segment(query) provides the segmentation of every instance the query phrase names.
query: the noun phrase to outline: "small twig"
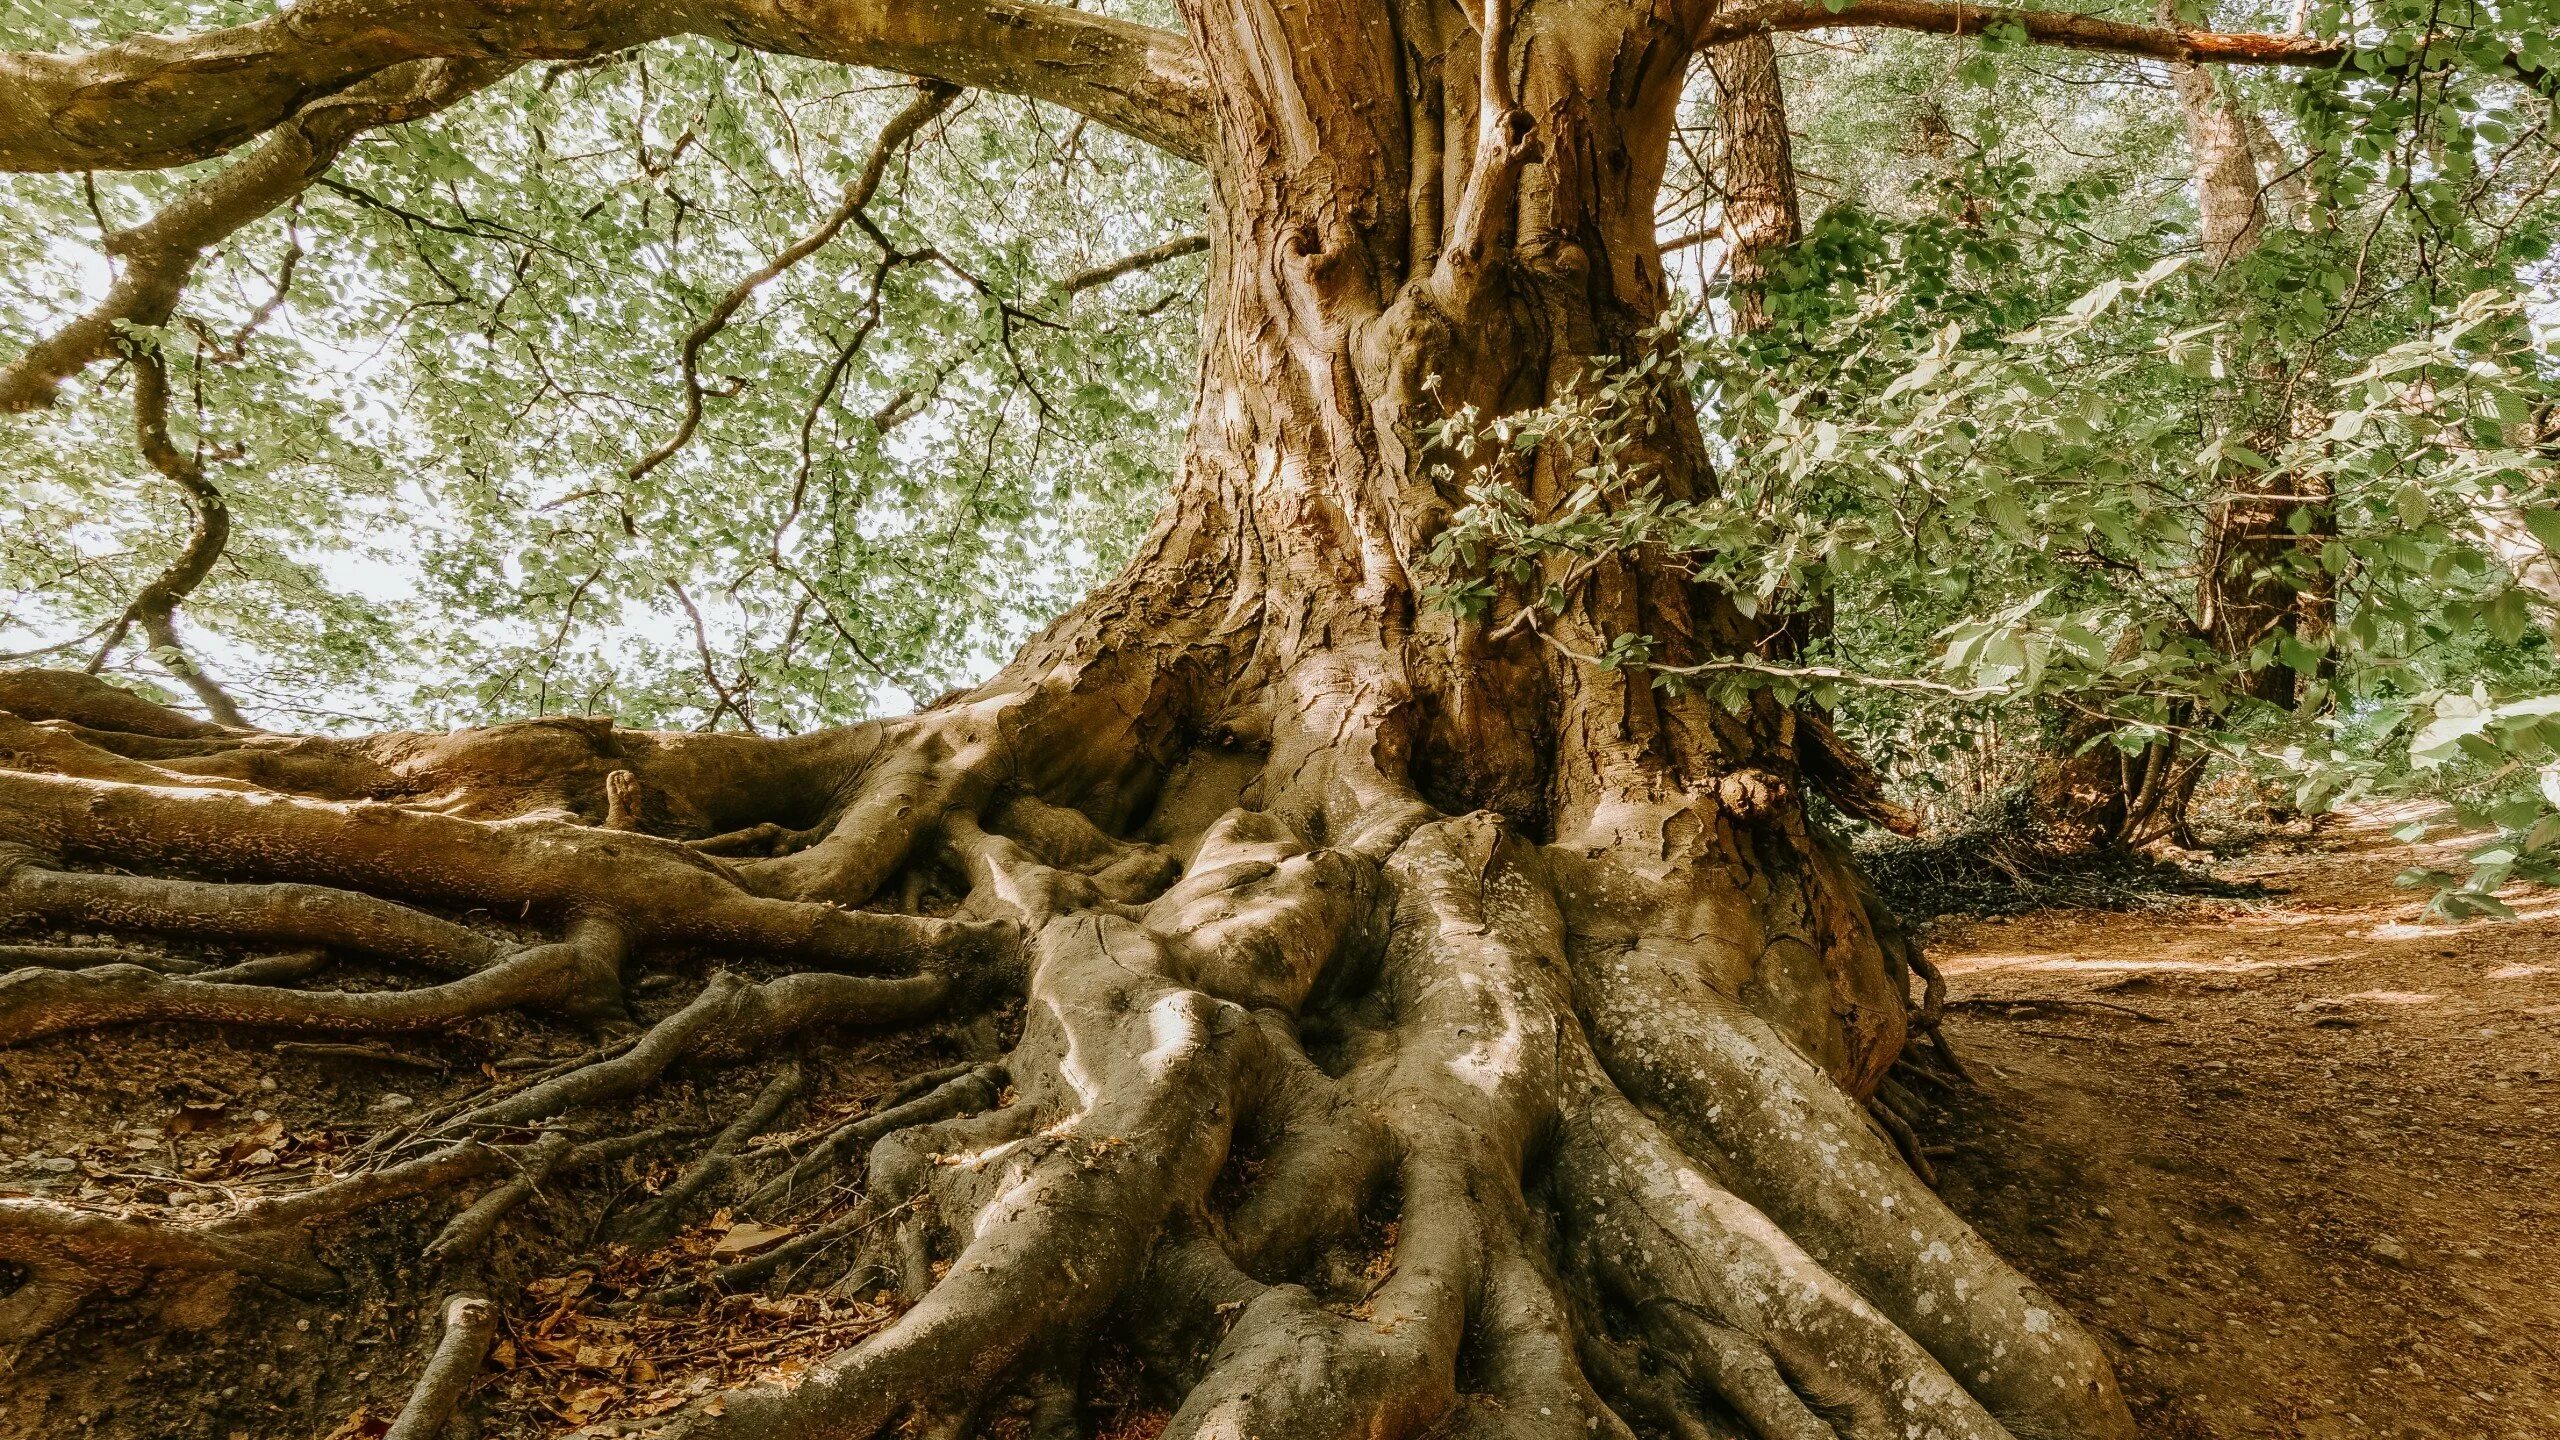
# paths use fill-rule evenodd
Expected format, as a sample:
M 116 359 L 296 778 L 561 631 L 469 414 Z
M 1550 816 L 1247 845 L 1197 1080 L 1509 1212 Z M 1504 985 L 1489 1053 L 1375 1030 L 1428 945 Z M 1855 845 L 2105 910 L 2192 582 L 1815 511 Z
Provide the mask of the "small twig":
M 622 1238 L 633 1243 L 654 1244 L 664 1240 L 678 1228 L 687 1206 L 705 1189 L 728 1176 L 748 1141 L 772 1124 L 801 1092 L 805 1071 L 795 1056 L 770 1080 L 746 1112 L 722 1130 L 705 1152 L 665 1190 L 635 1212 L 622 1229 Z
M 330 962 L 330 955 L 324 950 L 315 949 L 256 958 L 236 964 L 201 972 L 192 978 L 208 983 L 251 984 L 279 984 L 305 978 L 325 968 Z
M 410 1054 L 380 1043 L 281 1041 L 273 1048 L 279 1055 L 295 1055 L 321 1059 L 362 1060 L 440 1071 L 449 1069 L 447 1062 L 437 1058 Z
M 555 1177 L 571 1175 L 634 1155 L 664 1140 L 691 1133 L 683 1127 L 659 1127 L 577 1145 L 566 1132 L 548 1132 L 531 1147 L 506 1153 L 519 1166 L 516 1176 L 491 1190 L 453 1217 L 422 1254 L 427 1262 L 446 1265 L 477 1255 L 491 1240 L 508 1215 L 539 1193 Z
M 848 1122 L 826 1136 L 782 1175 L 758 1189 L 740 1208 L 742 1214 L 761 1215 L 776 1206 L 789 1204 L 803 1186 L 894 1131 L 985 1108 L 1000 1098 L 1005 1073 L 998 1065 L 969 1066 L 918 1098 L 893 1102 L 885 1108 Z
M 532 1148 L 517 1155 L 518 1175 L 487 1192 L 454 1216 L 423 1251 L 423 1259 L 432 1264 L 442 1264 L 451 1258 L 476 1254 L 495 1232 L 500 1222 L 534 1193 L 571 1151 L 574 1141 L 566 1133 L 554 1132 L 544 1135 Z

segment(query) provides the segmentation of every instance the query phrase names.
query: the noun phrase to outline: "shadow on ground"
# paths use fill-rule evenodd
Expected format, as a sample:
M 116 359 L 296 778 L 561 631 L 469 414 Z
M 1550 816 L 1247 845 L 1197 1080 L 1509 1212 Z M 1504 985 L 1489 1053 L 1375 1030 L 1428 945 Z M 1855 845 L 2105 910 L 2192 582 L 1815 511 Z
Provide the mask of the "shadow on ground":
M 2419 858 L 2389 835 L 2410 813 L 2362 814 L 2318 839 L 2224 866 L 2225 879 L 2266 885 L 2272 898 L 2254 902 L 2203 900 L 2136 912 L 2044 911 L 2012 919 L 1945 922 L 1930 936 L 1957 1006 L 1947 1028 L 1984 1083 L 1942 1117 L 1932 1140 L 1956 1149 L 1938 1167 L 1946 1198 L 2097 1332 L 2114 1355 L 2147 1436 L 2179 1440 L 2253 1440 L 2257 1437 L 2548 1440 L 2560 1431 L 2560 896 L 2517 895 L 2520 922 L 2456 927 L 2424 922 L 2421 899 L 2391 882 L 2410 863 L 2445 863 L 2461 849 L 2448 837 Z

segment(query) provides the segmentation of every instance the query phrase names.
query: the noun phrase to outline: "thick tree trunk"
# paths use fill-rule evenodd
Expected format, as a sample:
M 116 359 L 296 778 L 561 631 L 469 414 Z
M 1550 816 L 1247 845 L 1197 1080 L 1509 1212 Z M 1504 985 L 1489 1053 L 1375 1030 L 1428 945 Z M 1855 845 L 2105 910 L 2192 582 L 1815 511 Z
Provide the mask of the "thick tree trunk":
M 1166 1436 L 2128 1437 L 2132 1426 L 2096 1346 L 1929 1193 L 1864 1107 L 1934 1010 L 1909 998 L 1919 959 L 1805 811 L 1798 717 L 1771 704 L 1739 714 L 1578 658 L 1639 630 L 1681 662 L 1747 646 L 1754 632 L 1722 597 L 1638 559 L 1591 572 L 1559 620 L 1505 634 L 1429 605 L 1423 552 L 1460 495 L 1424 444 L 1433 421 L 1541 404 L 1638 345 L 1665 303 L 1651 207 L 1691 43 L 1660 11 L 1599 0 L 1549 0 L 1523 18 L 1357 0 L 1193 2 L 1189 19 L 1214 95 L 1212 271 L 1193 444 L 1174 494 L 1132 566 L 978 689 L 911 718 L 779 743 L 549 721 L 457 736 L 332 742 L 201 734 L 56 679 L 0 684 L 13 746 L 54 773 L 0 772 L 0 831 L 24 849 L 0 902 L 36 921 L 317 937 L 453 975 L 407 993 L 310 992 L 119 966 L 0 979 L 0 1037 L 181 1015 L 320 1029 L 415 1030 L 510 1006 L 610 1014 L 632 969 L 701 945 L 789 962 L 763 984 L 718 977 L 628 1051 L 471 1111 L 473 1145 L 210 1227 L 69 1235 L 59 1215 L 0 1215 L 0 1251 L 38 1281 L 42 1322 L 144 1270 L 294 1253 L 281 1227 L 498 1173 L 489 1146 L 644 1088 L 680 1058 L 751 1064 L 803 1029 L 1028 1004 L 999 1071 L 957 1076 L 841 1148 L 868 1171 L 855 1227 L 908 1306 L 893 1324 L 788 1382 L 744 1387 L 642 1423 L 652 1431 L 719 1437 L 963 1435 L 1026 1395 L 1037 1434 L 1074 1434 L 1070 1396 L 1097 1333 L 1125 1343 L 1172 1410 Z M 1645 464 L 1674 496 L 1710 483 L 1694 416 L 1669 392 L 1640 418 Z M 557 939 L 503 943 L 417 907 L 522 915 Z M 1584 457 L 1541 451 L 1515 476 L 1540 505 L 1559 501 Z M 539 1178 L 610 1142 L 541 1136 L 511 1152 Z M 93 874 L 97 860 L 198 879 Z M 797 1168 L 740 1203 L 792 1192 Z

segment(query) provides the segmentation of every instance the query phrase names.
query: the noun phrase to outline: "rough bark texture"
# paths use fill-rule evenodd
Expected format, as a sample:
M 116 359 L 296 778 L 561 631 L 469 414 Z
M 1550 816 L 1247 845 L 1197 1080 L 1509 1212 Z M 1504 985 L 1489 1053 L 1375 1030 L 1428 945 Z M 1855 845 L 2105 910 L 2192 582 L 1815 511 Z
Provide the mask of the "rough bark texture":
M 698 1437 L 965 1435 L 1019 1399 L 1041 1434 L 1068 1434 L 1091 1340 L 1125 1345 L 1183 1437 L 1698 1436 L 2128 1440 L 2131 1424 L 2095 1345 L 1935 1199 L 1864 1105 L 1934 1015 L 1923 963 L 1803 805 L 1809 772 L 1840 764 L 1836 741 L 1775 704 L 1736 713 L 1575 658 L 1642 631 L 1676 664 L 1741 650 L 1762 637 L 1719 595 L 1637 557 L 1578 577 L 1561 619 L 1503 630 L 1429 606 L 1421 556 L 1460 494 L 1434 471 L 1422 430 L 1466 404 L 1494 414 L 1544 402 L 1637 344 L 1666 301 L 1652 212 L 1675 108 L 1705 17 L 1621 0 L 1547 0 L 1520 13 L 1362 0 L 1187 0 L 1213 194 L 1202 384 L 1184 473 L 1134 563 L 982 686 L 911 717 L 793 739 L 657 734 L 562 718 L 445 735 L 316 740 L 207 726 L 61 674 L 0 677 L 10 768 L 0 770 L 1 912 L 23 926 L 225 936 L 364 954 L 424 972 L 413 988 L 342 990 L 123 965 L 30 967 L 0 980 L 0 1041 L 179 1019 L 312 1031 L 411 1033 L 518 1008 L 609 1024 L 692 955 L 751 958 L 769 979 L 718 973 L 625 1047 L 446 1116 L 447 1144 L 210 1222 L 146 1224 L 36 1200 L 0 1208 L 0 1255 L 23 1273 L 0 1321 L 19 1340 L 158 1275 L 229 1267 L 284 1287 L 326 1288 L 308 1232 L 385 1205 L 435 1207 L 448 1296 L 487 1295 L 471 1258 L 506 1211 L 553 1174 L 607 1160 L 614 1109 L 687 1064 L 780 1068 L 794 1036 L 1020 1012 L 1010 1044 L 829 1141 L 863 1171 L 862 1206 L 790 1256 L 851 1243 L 902 1298 L 896 1320 L 797 1376 L 713 1395 L 634 1427 Z M 1711 483 L 1694 418 L 1673 393 L 1642 419 L 1649 468 L 1674 497 Z M 805 1176 L 756 1172 L 724 1130 L 692 1189 L 778 1204 Z M 435 1414 L 479 1332 L 462 1302 L 414 1407 Z M 1504 461 L 1539 503 L 1561 499 L 1581 458 L 1554 450 Z M 115 142 L 201 147 L 221 126 Z M 740 1284 L 782 1273 L 760 1258 L 723 1273 Z M 619 1222 L 644 1237 L 674 1222 L 661 1211 Z M 474 1205 L 452 1189 L 505 1177 Z
M 1705 54 L 1717 88 L 1721 150 L 1719 170 L 1724 194 L 1724 223 L 1729 251 L 1727 266 L 1736 326 L 1745 331 L 1765 330 L 1769 322 L 1763 296 L 1774 254 L 1801 238 L 1801 215 L 1787 110 L 1773 41 L 1766 35 L 1755 35 L 1713 46 Z

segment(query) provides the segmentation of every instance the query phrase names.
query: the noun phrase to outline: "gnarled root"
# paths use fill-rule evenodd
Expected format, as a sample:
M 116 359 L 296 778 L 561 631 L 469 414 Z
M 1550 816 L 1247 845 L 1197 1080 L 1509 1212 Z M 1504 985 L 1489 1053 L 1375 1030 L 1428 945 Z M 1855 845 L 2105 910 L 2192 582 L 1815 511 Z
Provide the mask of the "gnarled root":
M 352 1033 L 398 1033 L 443 1028 L 476 1016 L 519 1007 L 540 1007 L 580 1014 L 598 1014 L 619 1003 L 620 934 L 599 923 L 558 944 L 534 947 L 466 978 L 420 989 L 366 992 L 298 991 L 223 976 L 171 976 L 141 966 L 111 965 L 72 971 L 27 969 L 0 976 L 0 1044 L 14 1044 L 61 1031 L 151 1020 L 185 1020 Z
M 779 1378 L 608 1427 L 732 1440 L 986 1433 L 1002 1415 L 1046 1440 L 1078 1432 L 1081 1386 L 1104 1363 L 1139 1368 L 1174 1440 L 1497 1437 L 1507 1440 L 2127 1440 L 2131 1425 L 2095 1346 L 1936 1199 L 1895 1141 L 1913 1099 L 1885 1074 L 1932 1023 L 1942 987 L 1789 806 L 1779 780 L 1740 779 L 1609 816 L 1610 833 L 1541 847 L 1489 813 L 1441 817 L 1391 774 L 1398 745 L 1367 713 L 1377 688 L 1327 671 L 1321 739 L 1279 737 L 1249 778 L 1128 778 L 1139 700 L 1043 714 L 1060 694 L 1003 685 L 916 718 L 771 752 L 565 721 L 334 751 L 139 713 L 76 686 L 21 686 L 58 712 L 30 722 L 86 772 L 0 771 L 0 916 L 16 923 L 293 949 L 296 956 L 195 973 L 52 945 L 0 980 L 0 1045 L 82 1028 L 187 1019 L 295 1030 L 425 1032 L 505 1010 L 622 1023 L 626 971 L 659 960 L 634 993 L 652 997 L 706 950 L 728 966 L 620 1044 L 427 1107 L 349 1174 L 197 1223 L 155 1222 L 47 1201 L 0 1202 L 0 1255 L 27 1277 L 0 1304 L 0 1336 L 25 1337 L 160 1271 L 234 1271 L 305 1294 L 339 1283 L 312 1246 L 316 1227 L 414 1201 L 438 1286 L 488 1297 L 538 1230 L 526 1206 L 601 1173 L 637 1203 L 592 1202 L 582 1234 L 657 1247 L 718 1199 L 761 1225 L 725 1265 L 624 1290 L 666 1305 L 753 1286 L 896 1292 L 902 1312 L 864 1308 L 859 1341 Z M 960 1063 L 917 1074 L 794 1155 L 750 1144 L 830 1075 L 829 1043 L 853 1029 L 965 1021 Z M 417 1425 L 440 1425 L 486 1334 L 458 1315 L 417 1393 Z M 303 966 L 355 955 L 434 977 L 409 990 L 291 989 Z M 710 1116 L 629 1121 L 630 1109 L 731 1066 Z M 359 757 L 398 784 L 444 784 L 395 802 L 355 795 Z M 523 755 L 575 756 L 574 784 L 509 780 Z M 749 800 L 746 774 L 808 782 L 786 799 Z M 1783 877 L 1747 894 L 1731 875 Z

